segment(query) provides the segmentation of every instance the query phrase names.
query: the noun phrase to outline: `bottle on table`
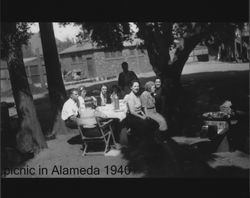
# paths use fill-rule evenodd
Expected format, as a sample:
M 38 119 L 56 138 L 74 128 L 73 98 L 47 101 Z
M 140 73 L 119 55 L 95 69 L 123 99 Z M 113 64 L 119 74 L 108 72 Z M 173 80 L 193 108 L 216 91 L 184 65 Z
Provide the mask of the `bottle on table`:
M 116 93 L 115 95 L 114 93 L 113 98 L 114 110 L 118 110 L 119 108 L 119 99 Z

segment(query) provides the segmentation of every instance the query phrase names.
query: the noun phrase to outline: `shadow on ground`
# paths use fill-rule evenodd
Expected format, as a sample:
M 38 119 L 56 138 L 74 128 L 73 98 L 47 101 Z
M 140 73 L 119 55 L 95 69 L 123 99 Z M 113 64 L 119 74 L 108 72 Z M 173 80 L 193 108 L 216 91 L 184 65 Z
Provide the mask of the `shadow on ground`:
M 231 71 L 229 72 L 216 72 L 191 74 L 182 76 L 182 99 L 180 102 L 180 121 L 179 125 L 183 134 L 177 134 L 181 136 L 198 136 L 202 123 L 201 114 L 208 111 L 217 111 L 220 105 L 226 100 L 232 101 L 233 107 L 235 109 L 249 112 L 249 71 Z M 175 145 L 177 144 L 170 139 L 170 143 L 160 145 L 152 142 L 144 143 L 140 143 L 136 149 L 132 148 L 123 151 L 125 157 L 133 167 L 135 171 L 146 171 L 149 176 L 186 176 L 193 175 L 191 176 L 209 175 L 210 171 L 215 172 L 208 167 L 204 161 L 205 156 L 201 156 L 193 151 L 187 153 L 189 148 Z M 14 166 L 27 159 L 15 151 L 15 132 L 2 135 L 2 142 L 9 143 L 2 146 L 2 156 L 1 160 L 8 167 L 9 165 Z M 53 125 L 51 115 L 52 115 L 48 93 L 44 98 L 36 99 L 35 104 L 38 117 L 44 134 L 48 133 Z M 249 151 L 249 117 L 236 129 L 237 134 L 234 138 L 236 139 L 235 149 L 240 149 L 244 151 Z M 87 88 L 89 95 L 93 94 L 100 89 L 101 85 L 93 85 Z M 140 78 L 142 86 L 146 82 L 156 77 Z M 77 136 L 67 142 L 73 144 L 77 144 L 79 140 Z M 107 83 L 108 88 L 117 83 L 116 81 Z M 218 172 L 223 172 L 225 169 L 225 174 L 230 169 L 226 168 Z M 239 169 L 239 175 L 244 174 Z M 188 155 L 192 158 L 185 159 Z M 181 153 L 177 151 L 182 150 Z
M 128 160 L 128 166 L 136 173 L 144 173 L 146 177 L 174 177 L 201 178 L 206 177 L 210 178 L 225 177 L 240 177 L 249 178 L 249 169 L 245 169 L 240 167 L 234 166 L 219 166 L 215 168 L 208 165 L 208 161 L 216 161 L 216 156 L 212 153 L 208 151 L 204 152 L 197 150 L 192 147 L 188 145 L 181 145 L 179 144 L 171 138 L 168 138 L 165 143 L 158 143 L 154 141 L 150 140 L 143 142 L 138 143 L 137 146 L 130 146 L 122 150 L 123 155 L 126 160 Z

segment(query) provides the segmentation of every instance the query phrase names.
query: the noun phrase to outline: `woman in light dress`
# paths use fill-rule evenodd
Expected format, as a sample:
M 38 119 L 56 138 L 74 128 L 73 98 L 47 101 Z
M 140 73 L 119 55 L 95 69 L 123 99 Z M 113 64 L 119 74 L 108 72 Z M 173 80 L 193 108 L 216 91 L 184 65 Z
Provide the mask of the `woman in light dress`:
M 163 116 L 156 111 L 154 93 L 155 95 L 155 83 L 151 81 L 150 81 L 145 84 L 145 90 L 141 95 L 140 97 L 142 105 L 143 108 L 146 116 L 149 117 L 154 120 L 159 124 L 159 130 L 161 131 L 165 131 L 168 129 L 166 121 Z
M 126 118 L 126 122 L 127 126 L 131 129 L 131 132 L 142 137 L 146 137 L 151 136 L 155 133 L 154 132 L 158 127 L 158 126 L 157 122 L 146 116 L 142 109 L 142 106 L 139 93 L 139 87 L 140 89 L 139 83 L 137 80 L 133 80 L 131 84 L 131 92 L 124 97 L 124 101 L 127 103 L 128 109 L 128 113 Z

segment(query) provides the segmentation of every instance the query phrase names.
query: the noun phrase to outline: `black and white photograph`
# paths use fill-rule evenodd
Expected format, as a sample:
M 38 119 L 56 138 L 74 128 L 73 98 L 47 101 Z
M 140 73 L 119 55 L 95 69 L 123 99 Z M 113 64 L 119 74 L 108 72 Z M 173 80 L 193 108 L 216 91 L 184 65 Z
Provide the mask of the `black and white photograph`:
M 157 21 L 149 22 L 133 20 L 125 22 L 38 22 L 1 22 L 1 62 L 0 66 L 1 82 L 1 177 L 5 179 L 12 178 L 220 178 L 249 178 L 249 68 L 250 50 L 249 41 L 250 25 L 248 21 L 234 22 L 205 22 Z

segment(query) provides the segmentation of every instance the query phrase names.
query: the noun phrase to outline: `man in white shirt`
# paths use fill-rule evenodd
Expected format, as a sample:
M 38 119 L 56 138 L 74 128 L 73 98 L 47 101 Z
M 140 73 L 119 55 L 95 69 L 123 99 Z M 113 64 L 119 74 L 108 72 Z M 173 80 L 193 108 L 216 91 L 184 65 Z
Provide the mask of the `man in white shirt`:
M 78 90 L 76 89 L 72 89 L 70 92 L 70 97 L 64 104 L 62 110 L 61 116 L 62 120 L 64 120 L 67 127 L 70 128 L 74 129 L 77 128 L 77 117 L 79 117 L 79 105 L 78 94 Z

